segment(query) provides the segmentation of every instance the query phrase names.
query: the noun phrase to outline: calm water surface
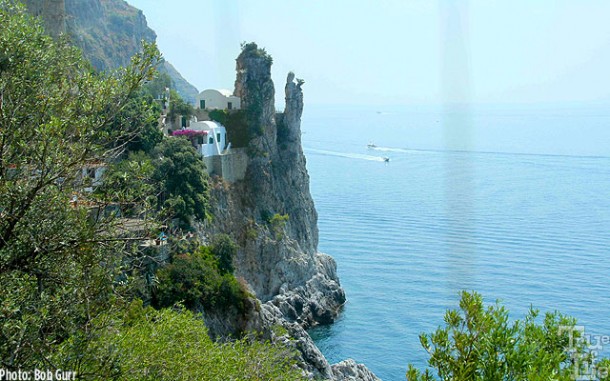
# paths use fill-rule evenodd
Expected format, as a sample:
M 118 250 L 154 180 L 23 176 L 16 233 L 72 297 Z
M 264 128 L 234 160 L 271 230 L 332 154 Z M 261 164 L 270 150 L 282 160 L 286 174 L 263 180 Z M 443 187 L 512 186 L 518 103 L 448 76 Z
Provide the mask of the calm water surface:
M 490 302 L 499 300 L 510 309 L 512 318 L 522 318 L 531 305 L 543 311 L 557 310 L 576 317 L 590 334 L 610 335 L 610 152 L 610 117 L 596 109 L 576 112 L 537 110 L 440 113 L 433 110 L 393 109 L 377 112 L 359 108 L 314 108 L 304 110 L 303 139 L 311 181 L 311 189 L 319 215 L 320 250 L 332 255 L 337 261 L 340 278 L 349 300 L 338 323 L 310 332 L 331 363 L 350 357 L 366 365 L 384 380 L 403 380 L 408 362 L 423 367 L 427 358 L 419 343 L 418 333 L 431 331 L 443 323 L 445 309 L 456 307 L 459 289 L 477 290 Z M 375 149 L 366 148 L 369 141 L 379 146 Z M 383 163 L 383 157 L 390 157 L 390 163 Z

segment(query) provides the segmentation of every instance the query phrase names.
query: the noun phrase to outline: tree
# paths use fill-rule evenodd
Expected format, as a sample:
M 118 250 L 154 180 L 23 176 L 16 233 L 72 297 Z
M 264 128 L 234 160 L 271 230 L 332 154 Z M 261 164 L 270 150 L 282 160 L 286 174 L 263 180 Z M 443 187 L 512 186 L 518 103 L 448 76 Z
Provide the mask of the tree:
M 113 205 L 122 217 L 137 217 L 147 212 L 150 212 L 156 204 L 156 195 L 158 186 L 152 179 L 155 168 L 152 159 L 142 151 L 130 152 L 126 159 L 109 164 L 103 175 L 102 182 L 95 190 L 94 196 L 97 201 L 104 204 Z
M 123 130 L 130 129 L 139 132 L 130 138 L 126 147 L 129 152 L 142 151 L 147 153 L 151 152 L 154 147 L 161 142 L 163 138 L 163 134 L 159 126 L 159 117 L 161 113 L 161 105 L 155 102 L 152 96 L 143 91 L 138 91 L 132 95 L 122 110 L 113 121 L 112 127 Z
M 163 73 L 157 72 L 153 80 L 146 83 L 143 87 L 143 91 L 155 99 L 162 99 L 166 98 L 166 89 L 173 87 L 171 78 L 168 73 Z
M 111 126 L 142 82 L 151 77 L 159 55 L 154 45 L 144 45 L 142 53 L 133 58 L 131 66 L 105 75 L 94 73 L 78 51 L 63 40 L 56 41 L 44 35 L 42 27 L 11 0 L 0 0 L 0 131 L 0 290 L 0 367 L 10 369 L 49 368 L 49 358 L 57 344 L 71 337 L 86 337 L 91 322 L 115 303 L 121 287 L 114 282 L 121 269 L 121 255 L 129 249 L 128 241 L 116 237 L 110 219 L 94 212 L 98 203 L 95 195 L 83 191 L 87 184 L 81 176 L 83 170 L 116 157 L 124 148 L 124 143 L 140 132 L 140 124 Z
M 168 117 L 170 121 L 174 122 L 179 115 L 187 120 L 194 114 L 194 110 L 193 106 L 185 102 L 176 91 L 170 89 L 170 105 L 169 110 Z
M 200 220 L 205 220 L 208 207 L 208 197 L 209 189 L 208 178 L 202 158 L 195 150 L 188 140 L 175 137 L 165 138 L 153 151 L 156 167 L 153 177 L 160 185 L 160 192 L 159 207 L 167 210 L 171 217 L 178 218 L 182 224 L 187 226 L 191 224 L 193 217 Z
M 219 270 L 223 273 L 227 273 L 232 274 L 234 270 L 233 263 L 233 259 L 237 252 L 238 247 L 236 243 L 231 239 L 231 237 L 225 234 L 219 234 L 212 239 L 211 246 L 211 250 L 213 254 L 217 257 Z
M 241 287 L 232 273 L 227 273 L 220 267 L 218 259 L 210 247 L 202 246 L 193 253 L 177 255 L 174 256 L 172 263 L 158 269 L 156 273 L 157 279 L 157 285 L 154 295 L 154 306 L 159 307 L 171 307 L 178 303 L 182 303 L 189 309 L 198 310 L 202 307 L 208 310 L 227 310 L 234 306 L 237 312 L 244 313 L 246 308 L 245 301 L 249 296 L 246 290 Z
M 437 329 L 434 333 L 420 335 L 421 344 L 430 355 L 428 365 L 435 370 L 440 380 L 573 380 L 575 374 L 583 374 L 591 369 L 594 359 L 585 341 L 581 340 L 579 331 L 575 329 L 576 320 L 558 313 L 547 313 L 541 323 L 537 323 L 538 311 L 531 309 L 524 320 L 510 323 L 507 309 L 497 304 L 485 308 L 481 295 L 462 291 L 459 310 L 447 310 L 444 320 L 446 327 Z M 406 376 L 409 381 L 434 380 L 433 372 L 429 369 L 422 372 L 410 365 Z

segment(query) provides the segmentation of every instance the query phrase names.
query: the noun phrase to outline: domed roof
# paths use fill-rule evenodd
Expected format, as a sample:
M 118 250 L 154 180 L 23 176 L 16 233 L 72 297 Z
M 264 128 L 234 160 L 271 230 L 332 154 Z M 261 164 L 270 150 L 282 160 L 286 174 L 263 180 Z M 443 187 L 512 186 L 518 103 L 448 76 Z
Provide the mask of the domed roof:
M 224 96 L 225 97 L 229 97 L 233 96 L 233 92 L 231 90 L 225 89 L 206 89 L 199 94 L 203 95 L 205 93 L 215 92 L 220 94 Z

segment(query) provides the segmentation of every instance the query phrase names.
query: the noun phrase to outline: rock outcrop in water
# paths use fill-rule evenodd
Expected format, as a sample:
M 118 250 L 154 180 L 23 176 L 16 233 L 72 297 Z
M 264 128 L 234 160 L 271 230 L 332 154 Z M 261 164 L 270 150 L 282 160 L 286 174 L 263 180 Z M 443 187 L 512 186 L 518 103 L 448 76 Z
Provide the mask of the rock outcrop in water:
M 345 380 L 350 379 L 373 380 L 377 378 L 363 366 L 350 361 L 331 367 L 305 330 L 318 324 L 326 324 L 334 321 L 346 299 L 337 276 L 335 262 L 330 256 L 317 252 L 318 238 L 317 215 L 309 189 L 309 178 L 300 139 L 300 124 L 303 107 L 302 80 L 295 82 L 293 73 L 289 74 L 285 88 L 286 106 L 283 114 L 277 114 L 274 105 L 274 86 L 271 77 L 271 58 L 253 43 L 245 45 L 237 61 L 237 78 L 235 84 L 235 94 L 240 97 L 250 139 L 248 147 L 249 159 L 245 180 L 230 184 L 216 178 L 213 194 L 214 223 L 211 229 L 213 233 L 228 233 L 241 245 L 236 260 L 236 276 L 243 278 L 260 301 L 260 309 L 249 317 L 245 329 L 261 332 L 268 338 L 284 342 L 298 350 L 304 368 L 313 375 L 329 379 Z M 272 329 L 279 325 L 289 333 L 281 337 Z

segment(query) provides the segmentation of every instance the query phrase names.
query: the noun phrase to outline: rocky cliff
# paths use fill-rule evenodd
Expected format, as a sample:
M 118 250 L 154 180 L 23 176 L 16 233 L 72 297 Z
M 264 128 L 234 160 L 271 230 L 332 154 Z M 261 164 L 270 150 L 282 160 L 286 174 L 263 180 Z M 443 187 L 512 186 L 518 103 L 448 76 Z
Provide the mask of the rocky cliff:
M 236 259 L 236 275 L 244 279 L 261 303 L 259 311 L 250 317 L 246 328 L 265 333 L 269 338 L 285 342 L 298 350 L 307 371 L 314 375 L 337 380 L 349 379 L 354 375 L 367 375 L 354 379 L 371 380 L 377 379 L 362 366 L 350 361 L 331 367 L 304 329 L 320 324 L 326 324 L 334 321 L 346 299 L 336 273 L 336 264 L 330 256 L 318 252 L 317 215 L 309 189 L 309 178 L 300 139 L 300 125 L 303 108 L 302 80 L 295 80 L 294 74 L 289 72 L 285 87 L 286 108 L 283 114 L 277 114 L 274 105 L 274 86 L 271 76 L 271 57 L 253 43 L 245 45 L 237 60 L 235 94 L 240 97 L 250 138 L 248 147 L 249 161 L 244 181 L 229 184 L 220 179 L 215 179 L 212 203 L 214 222 L 210 232 L 231 234 L 241 246 Z M 288 334 L 278 336 L 271 327 L 283 326 Z
M 142 11 L 131 6 L 123 0 L 25 0 L 24 2 L 30 13 L 41 17 L 48 33 L 55 36 L 66 32 L 96 69 L 102 71 L 109 70 L 128 65 L 132 56 L 141 49 L 141 41 L 153 42 L 157 39 L 154 31 L 148 27 L 146 19 Z M 198 92 L 196 88 L 185 80 L 172 65 L 165 61 L 159 69 L 170 76 L 177 92 L 188 102 L 193 102 Z
M 65 11 L 65 0 L 24 0 L 23 2 L 27 7 L 29 12 L 35 16 L 43 18 L 44 27 L 47 33 L 53 36 L 57 36 L 66 32 L 66 24 L 65 20 L 66 16 Z

